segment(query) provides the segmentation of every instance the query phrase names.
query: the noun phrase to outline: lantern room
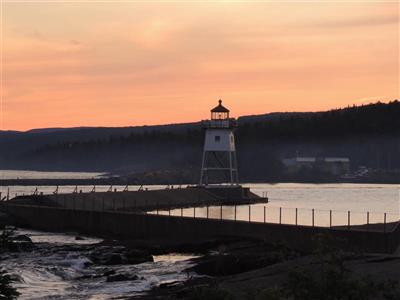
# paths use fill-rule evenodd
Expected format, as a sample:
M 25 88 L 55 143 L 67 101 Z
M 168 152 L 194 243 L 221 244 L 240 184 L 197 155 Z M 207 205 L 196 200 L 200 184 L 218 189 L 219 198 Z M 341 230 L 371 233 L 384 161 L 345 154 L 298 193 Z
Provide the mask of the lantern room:
M 229 110 L 225 107 L 222 104 L 222 100 L 217 101 L 219 102 L 218 106 L 214 107 L 211 111 L 211 120 L 225 120 L 229 119 Z

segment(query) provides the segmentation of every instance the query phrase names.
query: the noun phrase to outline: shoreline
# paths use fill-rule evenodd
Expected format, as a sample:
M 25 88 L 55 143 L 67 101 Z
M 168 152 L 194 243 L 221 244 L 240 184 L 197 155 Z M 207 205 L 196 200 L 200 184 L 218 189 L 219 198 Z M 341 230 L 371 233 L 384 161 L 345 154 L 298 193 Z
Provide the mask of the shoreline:
M 132 272 L 122 272 L 117 269 L 116 273 L 108 273 L 113 269 L 112 264 L 117 263 L 123 268 L 128 267 L 133 262 L 117 262 L 115 255 L 126 255 L 123 253 L 133 253 L 132 259 L 140 263 L 140 259 L 148 260 L 148 256 L 167 255 L 173 253 L 196 256 L 189 259 L 191 266 L 179 272 L 187 274 L 192 273 L 197 274 L 184 280 L 171 280 L 167 282 L 162 282 L 145 291 L 140 295 L 126 295 L 128 299 L 201 299 L 191 298 L 204 290 L 213 293 L 222 293 L 227 290 L 234 297 L 229 299 L 242 299 L 250 292 L 256 295 L 267 289 L 284 284 L 290 274 L 297 269 L 312 269 L 319 270 L 318 266 L 320 262 L 318 240 L 313 241 L 313 250 L 307 251 L 300 251 L 278 244 L 271 243 L 266 240 L 260 239 L 240 237 L 226 237 L 222 236 L 201 241 L 194 239 L 182 241 L 165 238 L 124 238 L 113 235 L 90 235 L 80 232 L 59 232 L 63 234 L 67 234 L 79 241 L 86 238 L 99 238 L 103 240 L 98 244 L 89 247 L 96 254 L 91 259 L 94 264 L 108 268 L 108 271 L 101 274 L 90 273 L 84 280 L 106 280 L 106 285 L 113 280 L 120 280 L 121 284 L 135 284 L 139 274 Z M 344 266 L 357 276 L 361 274 L 370 276 L 379 283 L 389 277 L 400 278 L 400 257 L 396 254 L 380 254 L 341 252 L 336 252 L 341 255 Z M 85 256 L 88 246 L 64 246 L 62 251 L 77 251 Z M 334 241 L 327 234 L 320 242 L 325 247 Z M 50 244 L 48 252 L 53 251 Z M 328 249 L 328 258 L 330 252 L 335 250 Z M 105 248 L 107 256 L 103 256 Z M 99 252 L 96 248 L 104 250 Z M 49 231 L 40 231 L 46 233 Z
M 74 186 L 78 185 L 83 186 L 106 185 L 119 185 L 123 186 L 130 185 L 175 185 L 179 187 L 180 183 L 169 181 L 142 181 L 123 178 L 112 177 L 110 178 L 86 179 L 0 179 L 0 186 L 6 187 L 9 186 Z M 400 180 L 355 180 L 351 181 L 337 180 L 330 180 L 308 181 L 301 180 L 295 181 L 291 180 L 269 181 L 254 180 L 248 182 L 244 181 L 240 183 L 243 185 L 250 184 L 277 184 L 282 183 L 305 184 L 378 184 L 400 184 Z M 184 182 L 186 183 L 181 185 L 197 184 L 197 182 Z

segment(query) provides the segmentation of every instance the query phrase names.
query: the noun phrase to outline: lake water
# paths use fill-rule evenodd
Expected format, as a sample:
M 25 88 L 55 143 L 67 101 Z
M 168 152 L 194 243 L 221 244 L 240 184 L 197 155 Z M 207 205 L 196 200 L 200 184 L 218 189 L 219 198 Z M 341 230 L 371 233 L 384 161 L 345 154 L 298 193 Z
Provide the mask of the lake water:
M 103 177 L 106 173 L 84 172 L 47 172 L 43 171 L 21 170 L 0 170 L 0 178 L 3 179 L 89 179 Z
M 268 195 L 269 203 L 260 203 L 251 205 L 225 206 L 218 206 L 178 209 L 170 211 L 159 211 L 158 214 L 169 214 L 173 216 L 179 216 L 203 218 L 237 220 L 246 221 L 291 224 L 326 227 L 330 226 L 355 225 L 370 223 L 398 222 L 399 216 L 400 188 L 396 185 L 366 184 L 302 184 L 287 183 L 283 184 L 246 184 L 252 191 L 261 196 Z M 158 212 L 152 210 L 153 214 Z

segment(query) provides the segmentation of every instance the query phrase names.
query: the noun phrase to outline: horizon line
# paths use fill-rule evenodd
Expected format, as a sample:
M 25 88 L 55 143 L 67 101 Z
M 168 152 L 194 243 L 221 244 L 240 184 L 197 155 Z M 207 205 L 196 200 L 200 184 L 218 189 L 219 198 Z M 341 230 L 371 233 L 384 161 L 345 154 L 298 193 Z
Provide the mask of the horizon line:
M 32 131 L 47 130 L 55 130 L 84 129 L 105 128 L 114 129 L 112 128 L 146 127 L 171 126 L 178 125 L 193 124 L 201 122 L 202 120 L 194 121 L 172 123 L 150 124 L 134 125 L 110 126 L 102 125 L 94 126 L 80 125 L 69 127 L 61 127 L 57 126 L 51 127 L 32 128 L 24 130 L 6 129 L 0 130 L 0 132 L 12 132 L 27 133 Z M 307 111 L 279 111 L 263 113 L 243 115 L 236 117 L 236 119 L 246 117 L 259 116 L 263 116 L 273 114 L 298 113 L 302 114 L 305 113 L 320 113 L 333 111 L 340 110 L 357 107 L 361 107 L 370 105 L 383 104 L 388 104 L 400 101 L 397 99 L 384 101 L 378 100 L 374 102 L 355 104 L 350 104 L 344 107 L 334 108 L 329 109 L 325 110 Z

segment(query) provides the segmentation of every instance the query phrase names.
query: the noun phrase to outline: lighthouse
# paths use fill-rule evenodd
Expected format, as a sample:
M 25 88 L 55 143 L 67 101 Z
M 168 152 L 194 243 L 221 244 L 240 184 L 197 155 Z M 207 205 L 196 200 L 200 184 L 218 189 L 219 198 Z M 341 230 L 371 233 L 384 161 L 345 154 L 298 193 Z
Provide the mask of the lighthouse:
M 238 185 L 238 174 L 235 143 L 234 130 L 237 126 L 236 120 L 234 118 L 230 118 L 228 109 L 222 105 L 222 100 L 219 100 L 219 104 L 211 110 L 211 119 L 202 122 L 202 126 L 205 130 L 205 139 L 203 152 L 202 165 L 200 177 L 200 186 L 206 186 L 214 183 L 227 183 L 233 185 Z

